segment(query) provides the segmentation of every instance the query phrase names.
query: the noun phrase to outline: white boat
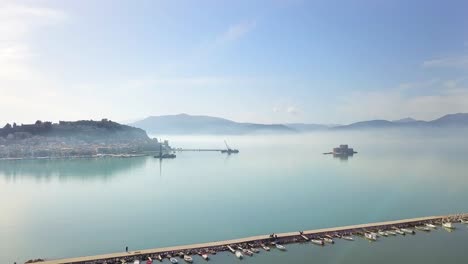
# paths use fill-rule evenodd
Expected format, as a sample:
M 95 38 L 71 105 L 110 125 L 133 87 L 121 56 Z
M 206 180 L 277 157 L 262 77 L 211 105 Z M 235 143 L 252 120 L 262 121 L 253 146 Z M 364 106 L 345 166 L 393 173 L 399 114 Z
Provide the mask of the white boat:
M 429 223 L 426 223 L 425 226 L 430 228 L 434 229 L 438 228 L 434 225 Z
M 140 261 L 139 260 L 135 260 L 134 263 L 135 264 L 140 264 Z
M 250 250 L 255 253 L 259 253 L 260 252 L 259 249 L 252 247 Z
M 353 241 L 355 239 L 353 237 L 349 236 L 342 236 L 342 239 L 350 241 Z
M 245 255 L 252 256 L 253 254 L 253 252 L 247 249 L 244 249 L 242 250 Z
M 379 232 L 378 230 L 378 234 L 381 236 L 388 236 L 388 233 L 384 231 L 380 230 Z
M 365 238 L 366 238 L 372 241 L 376 241 L 377 239 L 377 237 L 375 233 L 365 233 Z
M 394 231 L 398 234 L 402 235 L 406 235 L 406 233 L 399 229 L 397 229 Z
M 238 250 L 236 251 L 235 252 L 236 257 L 240 259 L 243 258 L 243 254 Z
M 270 248 L 267 246 L 263 244 L 260 246 L 266 251 L 270 251 Z
M 330 238 L 326 237 L 323 239 L 326 243 L 333 244 L 334 244 L 334 240 Z
M 398 234 L 396 232 L 392 231 L 388 230 L 390 231 L 385 231 L 390 235 L 396 236 Z
M 431 229 L 429 227 L 425 226 L 415 226 L 415 227 L 417 230 L 429 232 Z
M 371 232 L 369 233 L 378 238 L 379 236 L 379 234 L 374 232 Z
M 188 263 L 192 263 L 193 261 L 192 257 L 188 255 L 184 255 L 183 259 Z
M 235 251 L 232 247 L 228 245 L 227 248 L 233 253 L 235 253 Z
M 456 227 L 450 222 L 446 222 L 441 224 L 443 225 L 442 226 L 449 229 L 453 229 Z
M 170 262 L 174 264 L 178 263 L 178 260 L 175 258 L 172 257 L 168 260 L 170 260 Z
M 411 229 L 405 228 L 403 228 L 400 230 L 408 234 L 415 234 L 415 231 Z
M 282 245 L 278 244 L 276 244 L 276 248 L 280 250 L 284 250 L 283 251 L 287 249 Z
M 468 224 L 468 220 L 460 219 L 460 223 L 467 224 Z
M 208 260 L 209 258 L 208 254 L 204 253 L 205 254 L 201 254 L 201 256 L 204 260 Z
M 314 244 L 320 245 L 324 245 L 324 241 L 320 239 L 311 239 L 310 241 Z

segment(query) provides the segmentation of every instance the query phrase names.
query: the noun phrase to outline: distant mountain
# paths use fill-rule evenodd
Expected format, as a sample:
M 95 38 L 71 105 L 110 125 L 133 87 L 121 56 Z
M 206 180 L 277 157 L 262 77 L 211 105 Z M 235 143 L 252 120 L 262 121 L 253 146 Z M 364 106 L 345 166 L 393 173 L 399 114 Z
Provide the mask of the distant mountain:
M 405 118 L 397 120 L 392 121 L 392 122 L 397 123 L 408 123 L 417 122 L 418 120 L 408 117 L 406 118 Z
M 130 124 L 131 125 L 145 130 L 151 134 L 232 134 L 241 134 L 264 133 L 293 133 L 297 131 L 285 125 L 277 124 L 266 124 L 244 123 L 235 122 L 230 120 L 216 117 L 191 115 L 185 114 L 180 114 L 176 115 L 152 116 Z
M 406 118 L 398 120 L 393 121 L 381 120 L 375 120 L 358 122 L 347 125 L 334 127 L 333 129 L 341 130 L 348 129 L 365 129 L 388 128 L 451 128 L 464 127 L 468 128 L 468 113 L 459 113 L 455 114 L 449 114 L 437 119 L 430 121 L 424 121 L 416 120 L 412 118 Z
M 435 128 L 458 127 L 468 127 L 468 113 L 459 113 L 457 114 L 449 114 L 435 120 L 429 121 L 423 121 L 414 119 L 409 117 L 393 121 L 383 120 L 371 120 L 358 122 L 347 125 L 335 125 L 313 124 L 302 123 L 270 124 L 241 123 L 218 117 L 190 115 L 186 114 L 157 116 L 153 116 L 132 123 L 129 125 L 146 130 L 150 134 L 177 134 L 181 135 L 190 134 L 229 134 L 233 135 L 240 134 L 246 134 L 287 133 L 303 133 L 317 131 L 336 130 L 359 129 L 375 129 L 398 128 Z

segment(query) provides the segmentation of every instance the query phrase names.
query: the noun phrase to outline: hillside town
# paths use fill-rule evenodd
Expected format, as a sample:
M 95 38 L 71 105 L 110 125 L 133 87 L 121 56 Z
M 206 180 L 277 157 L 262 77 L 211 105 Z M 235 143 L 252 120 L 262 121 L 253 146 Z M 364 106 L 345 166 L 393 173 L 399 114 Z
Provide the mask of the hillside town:
M 0 159 L 54 158 L 83 157 L 114 156 L 134 156 L 143 155 L 164 150 L 171 150 L 168 141 L 160 142 L 157 138 L 152 139 L 148 137 L 144 131 L 139 129 L 123 125 L 104 119 L 100 121 L 61 122 L 57 124 L 38 121 L 34 124 L 17 126 L 16 124 L 12 125 L 7 124 L 4 128 L 0 129 Z

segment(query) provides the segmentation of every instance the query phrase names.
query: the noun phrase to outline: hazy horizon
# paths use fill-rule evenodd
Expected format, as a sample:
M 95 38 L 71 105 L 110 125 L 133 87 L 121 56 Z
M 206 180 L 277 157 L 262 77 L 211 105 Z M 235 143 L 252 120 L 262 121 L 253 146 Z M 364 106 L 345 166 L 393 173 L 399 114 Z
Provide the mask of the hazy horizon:
M 246 1 L 224 2 L 202 1 L 107 1 L 8 0 L 0 2 L 0 91 L 3 99 L 0 105 L 0 123 L 31 123 L 37 120 L 67 120 L 108 118 L 116 121 L 133 120 L 151 115 L 186 113 L 218 116 L 241 122 L 268 123 L 330 123 L 347 124 L 361 120 L 382 119 L 392 120 L 408 117 L 425 120 L 435 119 L 447 113 L 468 112 L 468 30 L 467 3 L 463 1 L 395 1 L 389 2 L 351 1 L 337 5 L 328 1 Z

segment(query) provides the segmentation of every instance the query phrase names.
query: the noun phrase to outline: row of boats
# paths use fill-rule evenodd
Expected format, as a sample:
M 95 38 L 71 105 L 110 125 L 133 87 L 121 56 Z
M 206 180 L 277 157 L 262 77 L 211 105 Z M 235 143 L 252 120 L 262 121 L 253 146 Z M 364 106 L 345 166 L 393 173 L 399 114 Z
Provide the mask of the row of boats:
M 398 234 L 402 235 L 411 234 L 415 234 L 414 230 L 410 228 L 402 228 L 392 227 L 392 229 L 390 230 L 380 230 L 376 232 L 366 232 L 364 233 L 364 237 L 372 241 L 376 241 L 379 236 L 385 237 L 390 236 L 390 235 L 395 236 Z M 426 223 L 426 224 L 413 227 L 417 230 L 428 232 L 432 230 L 437 229 L 436 225 L 430 223 Z M 442 227 L 449 229 L 454 229 L 455 227 L 452 222 L 442 222 Z M 460 220 L 461 224 L 462 223 L 468 224 L 468 221 L 464 220 Z
M 418 225 L 413 228 L 405 228 L 391 227 L 390 229 L 374 231 L 367 231 L 363 233 L 365 238 L 372 241 L 376 241 L 380 237 L 384 237 L 411 234 L 415 234 L 415 230 L 428 232 L 437 228 L 437 226 L 431 223 L 426 223 L 423 225 Z M 239 245 L 228 245 L 227 247 L 237 258 L 242 259 L 244 255 L 251 256 L 260 252 L 259 247 L 266 251 L 270 251 L 270 247 L 265 244 L 257 244 L 257 246 L 250 244 L 244 244 L 243 246 Z M 333 236 L 327 235 L 317 238 L 310 238 L 306 236 L 301 232 L 300 233 L 301 237 L 310 242 L 317 245 L 334 244 L 334 238 L 339 238 L 350 241 L 354 240 L 353 236 L 336 234 Z M 179 262 L 177 256 L 183 260 L 188 263 L 193 263 L 193 257 L 180 251 L 177 255 L 178 256 L 166 255 L 171 263 L 176 264 Z M 455 228 L 454 224 L 449 221 L 442 221 L 441 226 L 450 230 Z M 286 247 L 276 242 L 272 242 L 271 245 L 282 251 L 286 251 Z M 208 253 L 204 252 L 197 253 L 205 260 L 209 259 Z M 153 260 L 149 257 L 145 264 L 152 264 Z M 460 223 L 468 224 L 468 220 L 460 219 Z M 162 261 L 163 259 L 161 255 L 158 255 L 156 259 Z M 140 260 L 135 260 L 133 264 L 140 264 Z

